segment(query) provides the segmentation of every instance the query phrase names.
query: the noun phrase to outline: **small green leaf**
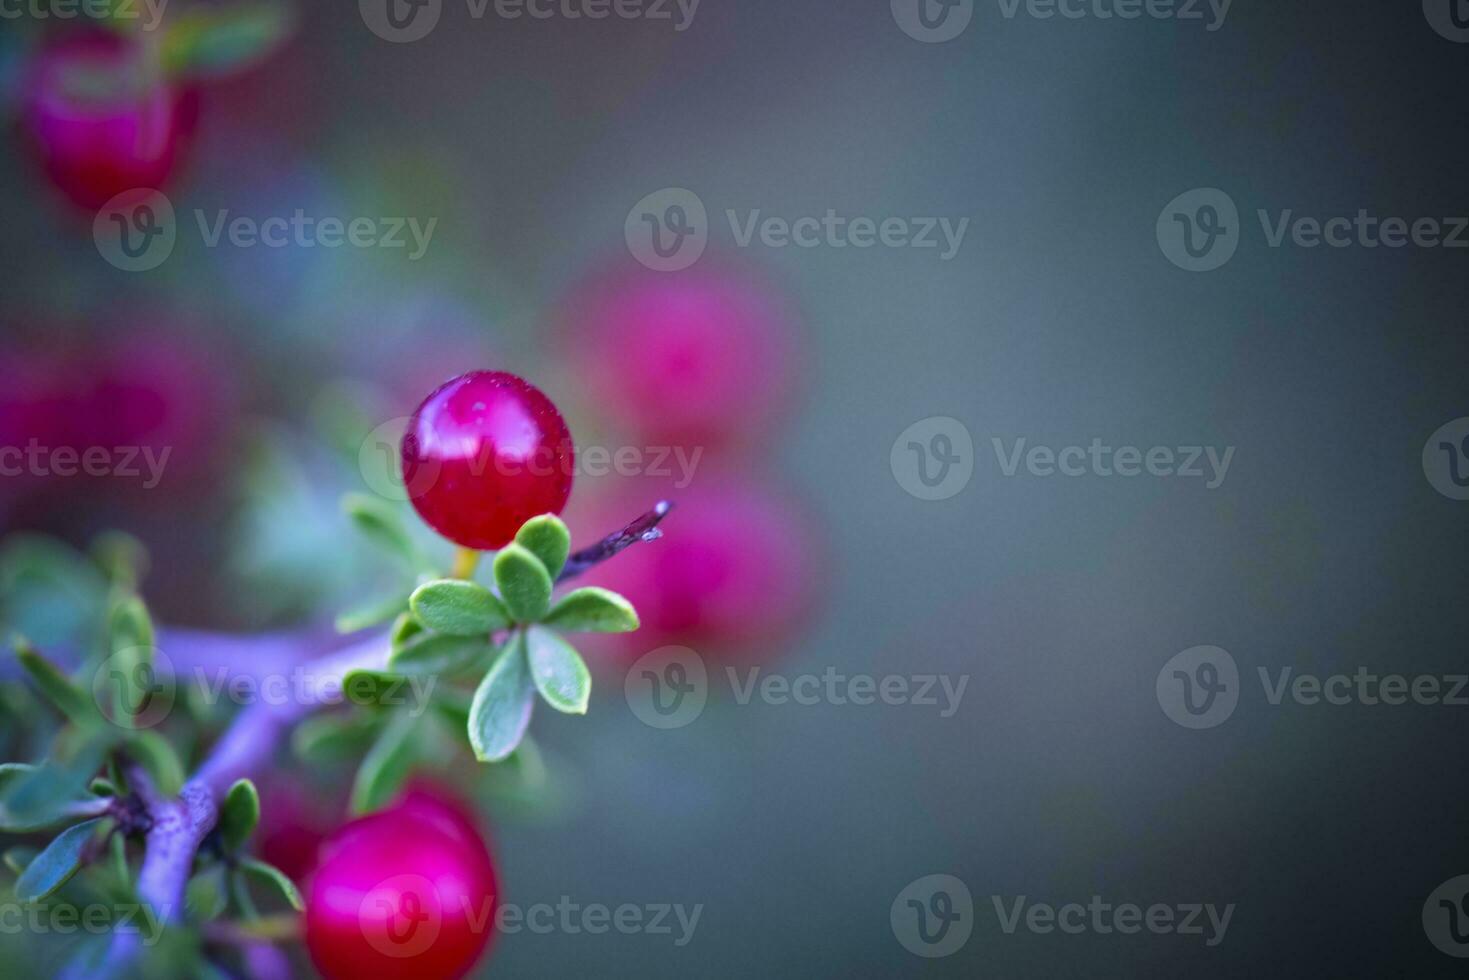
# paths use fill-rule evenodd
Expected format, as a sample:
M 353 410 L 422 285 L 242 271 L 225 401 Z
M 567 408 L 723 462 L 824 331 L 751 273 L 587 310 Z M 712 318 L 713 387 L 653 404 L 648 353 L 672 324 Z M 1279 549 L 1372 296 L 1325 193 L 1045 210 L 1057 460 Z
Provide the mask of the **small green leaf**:
M 115 655 L 121 651 L 138 648 L 151 652 L 155 645 L 155 635 L 151 618 L 143 602 L 137 596 L 127 596 L 117 600 L 110 609 L 108 626 L 110 651 Z
M 343 692 L 345 700 L 349 703 L 365 707 L 399 706 L 406 702 L 410 689 L 408 676 L 400 673 L 363 669 L 358 669 L 348 672 L 343 681 Z
M 109 613 L 108 625 L 110 657 L 107 663 L 113 721 L 121 725 L 132 726 L 134 716 L 144 709 L 157 686 L 153 665 L 155 637 L 151 619 L 142 601 L 135 596 L 124 596 L 114 601 Z
M 411 639 L 406 645 L 390 654 L 389 669 L 398 673 L 415 675 L 436 674 L 450 675 L 463 672 L 478 665 L 493 648 L 487 636 L 463 637 L 440 634 L 420 634 Z
M 233 784 L 227 794 L 220 812 L 219 823 L 221 839 L 226 849 L 232 852 L 237 851 L 242 847 L 257 825 L 260 817 L 260 802 L 258 792 L 250 779 L 240 779 Z
M 152 778 L 159 792 L 167 796 L 176 796 L 182 786 L 185 776 L 183 764 L 172 744 L 156 730 L 147 729 L 128 733 L 124 743 L 124 749 L 130 757 L 145 769 Z
M 410 606 L 414 615 L 423 626 L 438 633 L 463 637 L 472 636 L 485 637 L 510 625 L 509 615 L 503 603 L 488 589 L 472 581 L 444 579 L 426 583 L 415 590 L 410 599 Z
M 552 580 L 544 565 L 534 554 L 518 544 L 511 543 L 497 553 L 493 565 L 494 577 L 502 598 L 515 623 L 538 622 L 548 612 L 552 588 Z
M 410 612 L 405 612 L 396 619 L 390 631 L 390 644 L 393 652 L 397 652 L 414 637 L 422 633 L 424 628 Z
M 526 642 L 523 633 L 517 632 L 509 641 L 476 690 L 470 711 L 468 730 L 470 743 L 479 761 L 496 762 L 508 757 L 516 748 L 528 728 L 535 701 L 535 690 L 526 665 Z
M 224 865 L 217 865 L 203 871 L 192 878 L 188 884 L 186 894 L 186 908 L 189 918 L 196 922 L 205 922 L 214 920 L 223 912 L 227 903 L 227 893 L 225 885 L 226 869 Z
M 371 600 L 340 614 L 335 621 L 335 627 L 338 632 L 343 634 L 356 632 L 392 620 L 407 608 L 407 600 L 402 595 L 395 595 L 390 597 Z
M 277 3 L 237 3 L 192 9 L 176 18 L 171 17 L 165 36 L 163 53 L 168 72 L 199 77 L 219 77 L 239 72 L 264 59 L 288 39 L 292 31 L 292 19 L 289 9 Z
M 80 725 L 95 724 L 99 719 L 96 707 L 84 691 L 70 680 L 63 671 L 21 637 L 16 637 L 13 641 L 18 659 L 42 694 L 68 719 Z
M 577 651 L 554 630 L 533 626 L 529 631 L 527 643 L 529 667 L 536 687 L 549 705 L 563 713 L 586 714 L 591 688 L 591 677 L 586 665 Z
M 562 597 L 543 621 L 547 625 L 574 632 L 630 632 L 639 628 L 639 619 L 631 603 L 619 594 L 597 587 L 584 587 L 575 590 Z
M 553 582 L 563 569 L 570 550 L 570 534 L 565 524 L 556 515 L 546 514 L 531 519 L 524 523 L 515 536 L 515 541 L 536 556 L 546 569 Z
M 361 493 L 349 493 L 343 498 L 342 505 L 345 512 L 364 536 L 388 552 L 415 566 L 420 563 L 418 552 L 400 519 L 399 512 L 385 501 Z
M 285 873 L 270 864 L 250 857 L 240 861 L 240 866 L 246 873 L 267 884 L 275 886 L 290 905 L 297 911 L 304 911 L 304 903 L 297 887 Z
M 404 713 L 398 713 L 388 724 L 373 747 L 364 758 L 355 778 L 351 796 L 350 809 L 355 815 L 371 812 L 387 804 L 397 793 L 411 771 L 415 753 L 414 734 L 417 720 Z
M 29 863 L 16 882 L 15 893 L 22 902 L 31 903 L 40 901 L 53 893 L 70 879 L 81 866 L 87 846 L 102 819 L 97 818 L 74 825 L 61 833 L 33 860 Z
M 99 805 L 106 806 L 108 801 L 88 794 L 87 786 L 97 771 L 110 744 L 110 733 L 101 736 L 72 729 L 64 729 L 53 744 L 52 757 L 44 766 L 34 767 L 17 766 L 8 772 L 0 797 L 0 827 L 16 832 L 40 829 L 80 816 L 92 816 Z

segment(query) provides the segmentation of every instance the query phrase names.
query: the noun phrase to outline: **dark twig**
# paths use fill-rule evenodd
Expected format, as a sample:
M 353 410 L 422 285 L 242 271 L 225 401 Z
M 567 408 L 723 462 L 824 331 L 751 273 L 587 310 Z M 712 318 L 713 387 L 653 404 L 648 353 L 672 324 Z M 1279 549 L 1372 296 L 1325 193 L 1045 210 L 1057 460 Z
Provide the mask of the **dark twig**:
M 571 554 L 557 580 L 564 581 L 581 574 L 598 564 L 612 557 L 639 541 L 652 541 L 663 535 L 657 526 L 674 506 L 671 501 L 663 500 L 621 529 L 610 534 L 596 544 Z

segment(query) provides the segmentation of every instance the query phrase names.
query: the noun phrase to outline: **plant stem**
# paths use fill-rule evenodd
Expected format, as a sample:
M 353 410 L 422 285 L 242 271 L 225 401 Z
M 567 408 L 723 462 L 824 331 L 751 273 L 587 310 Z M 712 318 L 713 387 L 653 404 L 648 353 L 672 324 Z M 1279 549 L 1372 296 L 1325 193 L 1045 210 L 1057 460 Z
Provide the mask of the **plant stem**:
M 456 551 L 451 572 L 451 578 L 468 580 L 472 578 L 481 558 L 481 552 L 475 549 L 461 547 Z

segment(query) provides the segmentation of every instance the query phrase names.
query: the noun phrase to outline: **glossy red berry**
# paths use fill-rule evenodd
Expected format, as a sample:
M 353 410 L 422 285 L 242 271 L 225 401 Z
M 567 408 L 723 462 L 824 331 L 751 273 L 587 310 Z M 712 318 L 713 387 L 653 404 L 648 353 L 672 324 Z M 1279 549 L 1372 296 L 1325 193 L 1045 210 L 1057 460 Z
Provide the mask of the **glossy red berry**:
M 479 370 L 454 378 L 429 395 L 412 416 L 401 446 L 402 473 L 409 497 L 423 520 L 448 539 L 464 547 L 482 550 L 499 548 L 509 542 L 526 519 L 546 513 L 560 514 L 569 496 L 573 480 L 574 450 L 568 427 L 557 408 L 542 392 L 514 374 Z
M 193 90 L 180 90 L 164 78 L 156 56 L 147 45 L 116 32 L 84 31 L 67 35 L 43 50 L 34 64 L 26 88 L 24 114 L 29 135 L 45 171 L 62 192 L 81 208 L 96 209 L 121 192 L 143 187 L 161 189 L 175 168 L 183 144 L 192 131 L 197 103 Z
M 308 890 L 305 915 L 306 945 L 315 967 L 328 980 L 420 978 L 424 980 L 448 980 L 466 975 L 484 952 L 493 934 L 498 887 L 491 856 L 471 821 L 456 807 L 418 791 L 398 805 L 346 824 L 324 842 Z

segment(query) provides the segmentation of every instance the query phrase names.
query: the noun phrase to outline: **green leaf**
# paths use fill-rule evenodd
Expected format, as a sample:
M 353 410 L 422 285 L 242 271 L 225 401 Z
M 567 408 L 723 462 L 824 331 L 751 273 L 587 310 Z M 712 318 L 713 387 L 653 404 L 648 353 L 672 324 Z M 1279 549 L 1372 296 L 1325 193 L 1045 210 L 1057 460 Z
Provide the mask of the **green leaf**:
M 480 663 L 493 648 L 487 636 L 463 637 L 440 634 L 420 634 L 409 641 L 406 645 L 390 654 L 389 669 L 398 673 L 415 675 L 436 674 L 450 675 L 466 671 Z
M 485 637 L 510 625 L 509 615 L 503 603 L 488 589 L 472 581 L 449 579 L 442 579 L 424 584 L 414 591 L 409 601 L 413 614 L 422 625 L 438 633 L 463 637 L 472 636 Z
M 64 821 L 100 815 L 108 810 L 111 804 L 109 799 L 79 791 L 70 799 L 61 799 L 41 812 L 28 815 L 12 813 L 5 800 L 13 789 L 28 780 L 46 780 L 52 776 L 35 766 L 21 763 L 0 763 L 0 831 L 11 833 L 27 833 L 41 830 Z
M 253 877 L 265 883 L 276 887 L 289 904 L 297 911 L 304 911 L 304 903 L 297 887 L 285 873 L 270 864 L 251 858 L 245 858 L 240 863 L 241 869 Z
M 186 908 L 189 918 L 196 922 L 205 922 L 214 920 L 223 912 L 227 903 L 227 891 L 225 885 L 226 869 L 224 865 L 217 865 L 194 876 L 188 884 L 186 894 Z
M 392 652 L 396 652 L 400 649 L 414 637 L 422 633 L 424 628 L 410 612 L 405 612 L 396 619 L 390 631 L 390 643 Z
M 407 600 L 402 595 L 395 595 L 390 597 L 371 600 L 341 614 L 335 619 L 335 627 L 338 633 L 351 633 L 387 622 L 404 612 L 408 605 Z
M 364 758 L 357 772 L 352 790 L 350 806 L 354 815 L 373 811 L 387 804 L 397 793 L 411 771 L 415 753 L 414 733 L 417 720 L 401 712 L 386 727 L 373 747 Z
M 578 652 L 555 631 L 541 627 L 530 627 L 527 643 L 529 667 L 536 687 L 549 705 L 563 713 L 586 714 L 591 688 L 591 678 L 587 667 Z
M 146 729 L 130 732 L 126 738 L 123 746 L 127 754 L 147 771 L 159 792 L 167 796 L 177 795 L 182 786 L 185 776 L 183 764 L 171 743 L 156 730 Z
M 516 748 L 528 728 L 535 701 L 535 690 L 526 665 L 526 642 L 523 633 L 517 632 L 511 638 L 476 690 L 470 709 L 468 732 L 472 748 L 479 761 L 496 762 L 508 757 Z
M 405 704 L 411 690 L 406 674 L 366 669 L 357 669 L 349 672 L 343 679 L 343 692 L 345 700 L 349 703 L 365 707 L 391 707 Z
M 227 794 L 220 812 L 219 825 L 222 843 L 229 852 L 239 851 L 257 825 L 260 817 L 260 802 L 258 792 L 250 779 L 240 779 L 233 784 Z
M 128 596 L 115 601 L 110 611 L 108 624 L 110 656 L 107 665 L 112 694 L 112 719 L 122 725 L 131 725 L 134 716 L 144 709 L 157 687 L 153 664 L 155 639 L 151 618 L 141 600 L 134 596 Z
M 344 496 L 342 503 L 344 511 L 362 534 L 381 548 L 415 566 L 420 564 L 419 554 L 409 534 L 402 524 L 398 510 L 385 501 L 361 493 L 350 493 Z
M 52 757 L 45 766 L 35 767 L 16 765 L 6 773 L 0 795 L 0 827 L 17 832 L 45 828 L 65 820 L 94 815 L 96 808 L 108 804 L 105 799 L 91 796 L 86 790 L 90 780 L 97 771 L 110 744 L 110 737 L 64 729 L 53 746 Z
M 570 534 L 565 524 L 556 515 L 546 514 L 531 519 L 525 522 L 515 536 L 515 541 L 538 558 L 546 569 L 553 582 L 563 569 L 570 550 Z
M 502 598 L 515 622 L 526 623 L 539 621 L 548 612 L 552 588 L 552 580 L 546 568 L 534 554 L 517 544 L 511 543 L 497 553 L 493 565 L 494 577 Z
M 211 7 L 193 8 L 178 17 L 171 17 L 165 36 L 163 54 L 168 72 L 199 77 L 217 77 L 237 73 L 266 58 L 290 37 L 294 25 L 289 9 L 278 3 L 236 3 Z
M 110 651 L 115 655 L 120 651 L 138 648 L 151 652 L 155 646 L 155 634 L 151 618 L 143 602 L 137 596 L 125 596 L 114 602 L 109 614 L 109 639 Z
M 63 671 L 21 637 L 16 637 L 13 641 L 17 657 L 23 667 L 48 701 L 58 709 L 65 717 L 79 725 L 92 725 L 100 720 L 96 706 L 83 690 L 72 682 Z
M 639 617 L 630 602 L 617 593 L 597 587 L 584 587 L 575 590 L 562 597 L 543 621 L 547 625 L 574 632 L 630 632 L 639 628 Z
M 33 860 L 29 863 L 16 882 L 15 893 L 22 902 L 31 903 L 40 901 L 53 893 L 70 879 L 81 866 L 87 846 L 102 819 L 97 818 L 74 825 L 61 833 Z

